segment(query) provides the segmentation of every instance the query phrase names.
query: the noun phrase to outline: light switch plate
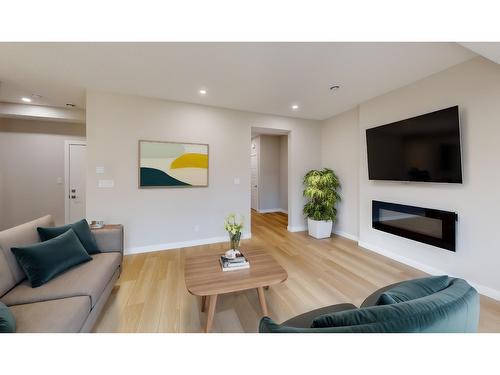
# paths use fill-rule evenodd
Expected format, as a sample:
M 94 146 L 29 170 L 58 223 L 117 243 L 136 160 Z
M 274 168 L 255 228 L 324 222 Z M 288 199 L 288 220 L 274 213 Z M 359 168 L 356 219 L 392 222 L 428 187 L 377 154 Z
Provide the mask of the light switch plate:
M 235 179 L 234 177 L 234 183 L 235 185 L 239 185 L 240 183 L 240 178 L 236 177 Z
M 98 183 L 98 187 L 101 188 L 113 188 L 114 186 L 114 180 L 99 180 Z

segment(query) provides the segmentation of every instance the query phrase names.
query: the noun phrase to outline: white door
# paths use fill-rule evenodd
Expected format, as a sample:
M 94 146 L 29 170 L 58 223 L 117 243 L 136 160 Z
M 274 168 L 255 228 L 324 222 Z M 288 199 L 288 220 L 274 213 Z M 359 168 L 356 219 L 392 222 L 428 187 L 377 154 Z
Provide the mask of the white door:
M 257 154 L 251 154 L 251 208 L 255 210 L 258 210 L 258 158 Z
M 85 218 L 85 205 L 86 199 L 85 189 L 86 183 L 85 179 L 86 173 L 86 145 L 82 143 L 68 143 L 68 150 L 67 152 L 68 158 L 67 162 L 68 166 L 67 186 L 68 210 L 66 218 L 66 223 L 73 223 L 84 218 Z

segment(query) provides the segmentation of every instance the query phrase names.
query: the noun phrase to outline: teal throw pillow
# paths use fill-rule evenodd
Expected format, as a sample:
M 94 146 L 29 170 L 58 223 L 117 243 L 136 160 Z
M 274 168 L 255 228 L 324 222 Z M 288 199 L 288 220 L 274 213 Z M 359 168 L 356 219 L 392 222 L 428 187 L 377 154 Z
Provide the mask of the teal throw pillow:
M 83 219 L 75 223 L 57 227 L 38 227 L 37 230 L 42 241 L 46 241 L 56 237 L 66 232 L 70 229 L 73 229 L 78 238 L 81 242 L 87 253 L 91 255 L 95 254 L 100 253 L 98 246 L 94 237 L 86 220 Z
M 15 319 L 10 310 L 6 305 L 1 302 L 0 303 L 0 333 L 14 333 L 16 330 L 16 324 Z
M 443 290 L 449 286 L 451 279 L 447 276 L 434 276 L 423 278 L 410 280 L 403 282 L 381 294 L 377 300 L 376 305 L 385 305 L 409 301 L 427 296 Z
M 75 233 L 72 228 L 61 235 L 47 241 L 24 247 L 14 247 L 11 249 L 17 260 L 30 282 L 32 287 L 39 287 L 70 268 L 79 264 L 92 260 Z

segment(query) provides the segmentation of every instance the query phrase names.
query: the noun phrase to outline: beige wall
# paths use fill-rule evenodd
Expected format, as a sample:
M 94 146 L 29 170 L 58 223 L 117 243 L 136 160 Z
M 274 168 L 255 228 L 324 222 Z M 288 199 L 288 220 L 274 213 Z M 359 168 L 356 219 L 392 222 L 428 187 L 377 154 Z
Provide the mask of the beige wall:
M 497 237 L 500 202 L 498 195 L 500 184 L 500 150 L 498 143 L 500 136 L 500 66 L 483 58 L 476 58 L 415 83 L 364 103 L 360 107 L 360 179 L 360 242 L 369 248 L 381 251 L 427 270 L 432 273 L 447 273 L 465 278 L 477 285 L 482 285 L 481 290 L 491 294 L 491 288 L 500 299 L 500 278 L 498 274 L 500 255 Z M 462 142 L 463 184 L 408 183 L 368 181 L 365 129 L 451 106 L 459 104 Z M 456 253 L 451 252 L 374 230 L 371 226 L 371 203 L 373 199 L 458 212 Z
M 225 239 L 227 235 L 223 228 L 224 217 L 231 212 L 239 212 L 250 217 L 250 160 L 248 151 L 250 147 L 251 126 L 290 131 L 289 168 L 291 184 L 290 224 L 292 229 L 305 226 L 302 211 L 303 199 L 301 191 L 301 182 L 304 172 L 320 165 L 320 126 L 318 122 L 229 110 L 205 106 L 130 96 L 90 92 L 87 96 L 87 137 L 88 151 L 87 214 L 89 218 L 101 218 L 109 222 L 124 223 L 126 230 L 126 247 L 128 252 L 155 250 L 172 247 L 179 247 Z M 138 189 L 138 139 L 210 143 L 209 169 L 210 186 L 206 188 L 158 189 Z M 98 178 L 114 179 L 113 189 L 97 188 Z M 104 166 L 105 174 L 100 177 L 95 172 L 95 166 Z M 240 184 L 234 185 L 234 178 L 239 178 Z
M 64 141 L 72 139 L 85 140 L 85 124 L 80 124 L 16 119 L 0 118 L 0 229 L 8 228 L 47 214 L 53 214 L 57 224 L 64 224 L 64 184 L 58 184 L 57 179 L 61 177 L 64 182 Z
M 356 126 L 354 110 L 325 121 L 323 128 L 322 163 L 339 171 L 344 184 L 343 193 L 345 197 L 347 180 L 354 181 L 353 175 L 346 179 L 343 171 L 354 170 L 354 157 L 342 158 L 337 153 L 350 155 L 350 150 L 359 149 L 359 193 L 358 197 L 359 213 L 359 241 L 360 245 L 433 274 L 448 274 L 465 278 L 485 294 L 500 299 L 500 279 L 497 274 L 500 255 L 497 237 L 500 201 L 497 197 L 500 186 L 500 149 L 497 144 L 500 137 L 500 66 L 488 60 L 478 57 L 402 88 L 363 103 L 359 107 L 359 119 Z M 459 104 L 462 142 L 463 184 L 413 183 L 368 180 L 365 129 L 448 107 Z M 458 212 L 456 253 L 374 230 L 371 223 L 371 200 L 379 200 Z M 338 224 L 348 219 L 346 210 L 342 207 Z M 353 128 L 357 133 L 359 138 L 353 139 Z
M 322 133 L 322 166 L 333 169 L 339 178 L 341 183 L 341 195 L 342 199 L 337 207 L 338 211 L 337 220 L 333 228 L 334 232 L 352 239 L 358 239 L 358 212 L 359 190 L 358 184 L 359 170 L 359 141 L 358 118 L 358 109 L 356 108 L 329 119 L 323 122 Z
M 286 212 L 288 209 L 288 135 L 279 136 L 280 140 L 280 175 L 279 188 L 280 190 L 279 195 L 280 199 L 279 208 Z

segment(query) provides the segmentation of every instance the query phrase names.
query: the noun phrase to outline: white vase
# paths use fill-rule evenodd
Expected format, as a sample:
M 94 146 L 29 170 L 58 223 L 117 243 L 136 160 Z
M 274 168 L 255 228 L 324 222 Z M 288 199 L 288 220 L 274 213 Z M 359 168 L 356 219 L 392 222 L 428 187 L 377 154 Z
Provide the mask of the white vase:
M 308 231 L 309 235 L 317 239 L 321 239 L 330 237 L 331 235 L 333 223 L 331 220 L 323 221 L 318 221 L 308 218 Z

